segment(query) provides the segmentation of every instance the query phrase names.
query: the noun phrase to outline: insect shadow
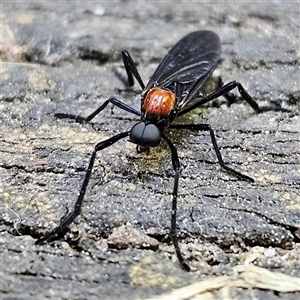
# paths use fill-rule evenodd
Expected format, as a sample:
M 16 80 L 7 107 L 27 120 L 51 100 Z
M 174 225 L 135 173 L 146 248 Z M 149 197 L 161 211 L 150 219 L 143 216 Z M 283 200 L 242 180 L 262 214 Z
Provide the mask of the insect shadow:
M 138 152 L 148 152 L 151 147 L 157 147 L 163 138 L 170 150 L 174 174 L 174 182 L 172 196 L 171 223 L 170 234 L 180 264 L 186 271 L 191 269 L 181 253 L 178 242 L 176 220 L 177 210 L 177 201 L 180 171 L 180 164 L 177 149 L 167 135 L 166 129 L 185 129 L 195 131 L 207 131 L 210 135 L 213 147 L 220 165 L 224 171 L 242 180 L 254 182 L 252 178 L 237 171 L 225 165 L 215 138 L 214 132 L 209 124 L 172 124 L 175 118 L 184 115 L 198 107 L 207 103 L 221 96 L 225 97 L 229 103 L 235 102 L 235 96 L 230 92 L 236 87 L 242 98 L 258 113 L 269 110 L 289 111 L 278 107 L 268 107 L 260 108 L 239 82 L 233 81 L 221 86 L 215 91 L 205 96 L 199 96 L 199 90 L 211 75 L 220 60 L 221 48 L 220 40 L 217 34 L 211 31 L 204 30 L 190 33 L 177 42 L 169 51 L 160 63 L 154 73 L 150 78 L 146 86 L 141 78 L 130 54 L 125 50 L 121 52 L 127 76 L 128 85 L 133 86 L 135 78 L 142 89 L 141 98 L 141 107 L 139 111 L 113 97 L 109 98 L 97 109 L 93 113 L 86 117 L 64 113 L 56 113 L 55 118 L 63 118 L 72 119 L 80 123 L 89 122 L 105 108 L 109 103 L 123 110 L 140 117 L 140 121 L 135 124 L 130 130 L 122 132 L 97 144 L 92 152 L 87 170 L 77 199 L 73 210 L 64 216 L 57 227 L 37 240 L 36 244 L 55 238 L 61 232 L 80 214 L 82 204 L 89 183 L 97 153 L 124 138 L 129 137 L 129 141 L 136 144 Z

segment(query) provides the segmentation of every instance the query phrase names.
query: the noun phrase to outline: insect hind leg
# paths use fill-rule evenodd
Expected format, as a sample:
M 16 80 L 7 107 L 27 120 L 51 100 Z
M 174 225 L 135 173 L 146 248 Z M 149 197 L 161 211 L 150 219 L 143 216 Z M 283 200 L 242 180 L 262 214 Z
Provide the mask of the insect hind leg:
M 117 77 L 127 86 L 132 87 L 134 84 L 134 78 L 137 80 L 141 88 L 144 89 L 145 85 L 142 79 L 132 58 L 130 54 L 127 50 L 124 50 L 120 53 L 122 54 L 123 62 L 126 71 L 127 77 L 123 76 L 117 69 L 114 69 L 114 72 Z
M 200 98 L 196 103 L 185 109 L 184 109 L 178 113 L 178 117 L 185 114 L 196 108 L 209 102 L 221 96 L 225 96 L 226 99 L 230 102 L 234 101 L 233 100 L 231 91 L 235 88 L 237 87 L 242 97 L 253 109 L 255 111 L 260 114 L 261 110 L 258 105 L 246 91 L 242 85 L 238 82 L 236 81 L 232 81 L 221 87 L 204 98 Z

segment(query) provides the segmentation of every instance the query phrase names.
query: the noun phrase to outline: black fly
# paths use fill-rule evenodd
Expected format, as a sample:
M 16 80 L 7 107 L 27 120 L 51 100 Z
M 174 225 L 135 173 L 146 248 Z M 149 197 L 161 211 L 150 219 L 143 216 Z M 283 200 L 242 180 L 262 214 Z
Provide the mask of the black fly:
M 162 139 L 166 142 L 171 152 L 173 169 L 175 173 L 174 180 L 171 216 L 171 225 L 170 234 L 179 261 L 184 269 L 189 270 L 189 266 L 183 257 L 178 244 L 176 224 L 177 200 L 180 170 L 180 165 L 177 150 L 166 134 L 166 128 L 208 131 L 220 166 L 227 172 L 243 180 L 253 183 L 253 179 L 236 171 L 225 165 L 218 147 L 214 133 L 209 124 L 171 124 L 173 120 L 214 99 L 223 96 L 230 102 L 233 96 L 230 91 L 237 87 L 242 98 L 257 112 L 262 111 L 257 104 L 250 96 L 239 82 L 233 81 L 223 86 L 209 95 L 201 97 L 197 93 L 203 84 L 210 76 L 216 67 L 220 59 L 221 47 L 219 37 L 212 31 L 196 31 L 185 36 L 169 51 L 159 65 L 146 86 L 144 84 L 130 55 L 126 50 L 122 51 L 123 59 L 128 78 L 128 84 L 133 85 L 135 77 L 143 91 L 141 97 L 141 110 L 138 111 L 117 99 L 112 97 L 107 100 L 95 111 L 87 117 L 67 114 L 55 114 L 55 117 L 73 119 L 79 122 L 89 122 L 110 103 L 126 111 L 138 116 L 142 119 L 129 130 L 118 134 L 97 144 L 92 153 L 82 186 L 73 211 L 65 215 L 58 226 L 50 232 L 37 240 L 37 244 L 51 239 L 66 228 L 80 213 L 82 204 L 89 182 L 97 152 L 110 146 L 121 139 L 128 137 L 130 141 L 137 144 L 137 151 L 148 151 L 152 147 L 158 146 Z

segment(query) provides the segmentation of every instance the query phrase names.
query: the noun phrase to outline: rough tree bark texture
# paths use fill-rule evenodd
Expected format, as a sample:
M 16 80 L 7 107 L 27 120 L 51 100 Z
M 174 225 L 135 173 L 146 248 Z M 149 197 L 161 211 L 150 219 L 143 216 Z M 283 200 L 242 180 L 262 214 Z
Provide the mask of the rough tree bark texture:
M 1 295 L 3 299 L 143 299 L 164 295 L 160 299 L 216 299 L 295 299 L 300 297 L 300 200 L 299 39 L 299 1 L 239 2 L 198 1 L 140 2 L 133 1 L 76 3 L 51 1 L 45 2 L 1 2 L 1 123 L 0 127 L 1 157 L 0 219 L 1 229 Z M 225 83 L 237 79 L 261 106 L 280 104 L 293 112 L 267 112 L 257 115 L 242 101 L 228 107 L 223 98 L 197 110 L 178 121 L 184 123 L 209 123 L 216 132 L 217 140 L 226 164 L 255 179 L 253 184 L 237 180 L 219 169 L 209 135 L 202 132 L 174 131 L 168 134 L 178 148 L 181 164 L 181 174 L 178 203 L 178 232 L 182 251 L 193 269 L 190 273 L 183 271 L 178 264 L 169 236 L 173 174 L 169 151 L 164 142 L 148 155 L 136 153 L 134 145 L 124 140 L 98 154 L 95 167 L 81 214 L 70 227 L 65 237 L 40 247 L 34 244 L 37 237 L 56 226 L 63 215 L 73 208 L 93 147 L 96 143 L 117 133 L 131 128 L 138 118 L 116 108 L 109 107 L 90 123 L 82 125 L 66 120 L 54 119 L 54 113 L 59 112 L 87 115 L 112 95 L 139 110 L 139 85 L 129 90 L 114 75 L 114 67 L 123 71 L 120 51 L 125 48 L 132 54 L 145 82 L 170 47 L 188 32 L 201 29 L 213 30 L 220 36 L 222 43 L 222 59 L 216 73 Z

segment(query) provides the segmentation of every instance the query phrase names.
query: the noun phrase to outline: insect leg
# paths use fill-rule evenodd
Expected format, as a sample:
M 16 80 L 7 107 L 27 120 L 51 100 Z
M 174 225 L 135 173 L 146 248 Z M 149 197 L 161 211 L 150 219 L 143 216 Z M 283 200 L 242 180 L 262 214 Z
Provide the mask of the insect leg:
M 258 105 L 246 91 L 242 85 L 238 82 L 236 81 L 232 81 L 212 93 L 208 95 L 204 98 L 200 98 L 198 103 L 197 101 L 194 105 L 193 105 L 179 112 L 178 115 L 179 116 L 183 115 L 192 110 L 200 106 L 221 96 L 227 95 L 230 91 L 237 87 L 239 91 L 240 94 L 243 98 L 253 109 L 255 111 L 258 113 L 262 112 Z M 270 109 L 268 110 L 272 110 L 274 109 Z
M 72 212 L 65 215 L 60 222 L 60 224 L 50 232 L 43 236 L 39 238 L 36 242 L 37 245 L 52 238 L 62 231 L 80 214 L 81 208 L 86 191 L 92 172 L 97 152 L 106 148 L 110 146 L 119 140 L 129 135 L 129 131 L 127 131 L 116 135 L 108 139 L 101 142 L 96 145 L 90 159 L 89 165 L 87 170 L 85 176 L 80 192 Z
M 225 165 L 221 153 L 217 144 L 214 132 L 209 124 L 173 124 L 168 128 L 181 129 L 198 130 L 205 131 L 209 131 L 214 149 L 217 156 L 218 162 L 221 167 L 227 172 L 242 180 L 244 180 L 250 182 L 254 182 L 254 179 L 235 170 Z
M 231 92 L 227 92 L 229 93 L 223 95 L 223 96 L 227 101 L 228 106 L 229 106 L 236 102 L 237 100 L 237 96 Z M 218 78 L 216 88 L 215 90 L 217 90 L 221 88 L 224 84 L 221 78 L 219 76 Z
M 134 82 L 133 76 L 134 76 L 143 90 L 145 88 L 145 86 L 142 79 L 131 56 L 127 50 L 123 50 L 121 53 L 122 55 L 124 64 L 128 79 L 128 84 L 129 86 L 133 86 Z
M 190 269 L 189 265 L 187 263 L 183 257 L 179 247 L 177 235 L 176 221 L 177 209 L 177 199 L 178 191 L 179 177 L 180 165 L 177 150 L 170 140 L 163 134 L 162 136 L 167 143 L 171 151 L 172 157 L 172 162 L 173 168 L 175 172 L 174 180 L 173 195 L 172 203 L 171 222 L 171 227 L 170 234 L 173 244 L 175 248 L 176 254 L 181 265 L 185 270 L 189 271 Z
M 81 116 L 77 115 L 61 113 L 56 113 L 54 116 L 61 119 L 63 118 L 72 119 L 79 123 L 89 122 L 90 121 L 97 115 L 110 103 L 126 111 L 136 115 L 140 117 L 140 112 L 136 110 L 130 106 L 117 99 L 112 97 L 112 98 L 107 99 L 101 106 L 88 116 L 86 117 Z

